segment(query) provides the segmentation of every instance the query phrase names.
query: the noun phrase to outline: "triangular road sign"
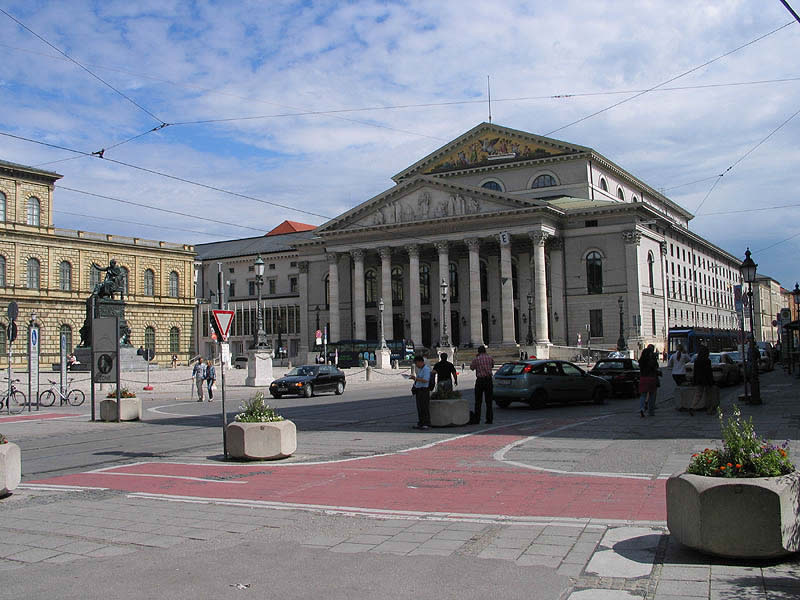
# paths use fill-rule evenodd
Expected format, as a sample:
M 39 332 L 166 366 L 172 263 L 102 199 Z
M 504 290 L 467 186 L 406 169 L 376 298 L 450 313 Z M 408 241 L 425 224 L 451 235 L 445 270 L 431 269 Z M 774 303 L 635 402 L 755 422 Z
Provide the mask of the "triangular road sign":
M 229 310 L 212 310 L 213 320 L 212 324 L 218 335 L 222 341 L 226 340 L 229 334 L 234 315 L 234 312 Z

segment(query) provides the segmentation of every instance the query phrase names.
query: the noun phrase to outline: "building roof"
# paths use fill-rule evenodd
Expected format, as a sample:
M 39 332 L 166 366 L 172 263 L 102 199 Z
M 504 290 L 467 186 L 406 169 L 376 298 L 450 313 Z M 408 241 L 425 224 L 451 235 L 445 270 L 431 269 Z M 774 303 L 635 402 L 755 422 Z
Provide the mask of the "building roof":
M 314 230 L 317 226 L 294 221 L 286 220 L 266 234 L 267 236 L 282 235 Z
M 11 162 L 10 161 L 0 160 L 0 169 L 6 169 L 29 173 L 49 178 L 55 180 L 62 178 L 63 176 L 55 172 L 39 169 L 34 167 Z
M 294 251 L 296 242 L 309 239 L 315 236 L 314 230 L 309 230 L 272 236 L 268 235 L 200 244 L 196 245 L 197 260 L 206 260 L 244 256 Z
M 565 196 L 559 196 L 551 198 L 538 198 L 545 201 L 550 205 L 565 211 L 576 210 L 582 210 L 617 205 L 622 203 L 609 200 L 599 199 L 590 199 Z

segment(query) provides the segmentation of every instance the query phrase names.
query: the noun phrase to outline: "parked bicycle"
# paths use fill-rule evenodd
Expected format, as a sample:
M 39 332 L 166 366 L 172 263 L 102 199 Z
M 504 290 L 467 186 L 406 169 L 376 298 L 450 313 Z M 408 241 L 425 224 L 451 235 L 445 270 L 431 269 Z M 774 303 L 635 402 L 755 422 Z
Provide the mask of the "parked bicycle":
M 8 412 L 16 414 L 22 412 L 26 403 L 26 398 L 25 394 L 13 385 L 21 380 L 15 379 L 11 381 L 11 385 L 6 387 L 0 400 L 0 412 L 2 412 L 5 408 Z M 4 379 L 8 382 L 8 377 Z
M 50 389 L 43 391 L 39 397 L 39 405 L 48 407 L 52 406 L 57 398 L 60 400 L 60 404 L 67 403 L 72 406 L 80 406 L 85 400 L 85 395 L 80 389 L 70 389 L 70 386 L 74 379 L 69 379 L 63 394 L 57 381 L 48 380 L 51 385 Z

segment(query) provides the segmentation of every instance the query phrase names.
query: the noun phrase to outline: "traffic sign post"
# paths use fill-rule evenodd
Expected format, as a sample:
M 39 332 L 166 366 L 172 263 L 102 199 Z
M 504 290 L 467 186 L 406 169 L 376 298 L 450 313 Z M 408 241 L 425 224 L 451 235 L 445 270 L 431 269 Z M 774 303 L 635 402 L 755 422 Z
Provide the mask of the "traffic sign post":
M 92 320 L 92 380 L 91 384 L 92 390 L 92 421 L 95 421 L 95 383 L 116 383 L 116 421 L 120 422 L 120 372 L 119 349 L 119 317 L 97 317 Z
M 147 382 L 143 389 L 143 390 L 148 391 L 154 390 L 150 383 L 150 362 L 154 356 L 154 351 L 148 348 L 144 350 L 142 354 L 143 358 L 146 362 L 146 374 Z
M 9 321 L 6 332 L 7 346 L 8 370 L 8 398 L 11 398 L 12 381 L 13 379 L 12 360 L 13 356 L 12 350 L 12 346 L 17 336 L 17 326 L 15 321 L 19 313 L 19 309 L 17 303 L 13 301 L 7 306 L 7 314 Z M 6 405 L 10 415 L 10 400 Z
M 227 418 L 225 400 L 225 373 L 223 353 L 223 344 L 226 340 L 232 323 L 234 314 L 233 311 L 224 310 L 223 284 L 222 263 L 218 263 L 218 269 L 217 281 L 218 287 L 217 293 L 218 303 L 218 308 L 212 311 L 212 315 L 211 324 L 217 336 L 218 347 L 220 359 L 220 390 L 221 400 L 223 435 L 223 451 L 225 459 L 228 458 L 227 435 Z
M 212 326 L 218 338 L 222 341 L 226 341 L 229 334 L 234 315 L 234 312 L 229 310 L 218 310 L 212 310 Z
M 39 410 L 38 398 L 39 394 L 39 366 L 40 344 L 40 329 L 34 317 L 32 318 L 29 325 L 28 340 L 28 405 L 28 412 L 31 412 L 31 406 L 35 397 L 37 405 L 37 410 Z

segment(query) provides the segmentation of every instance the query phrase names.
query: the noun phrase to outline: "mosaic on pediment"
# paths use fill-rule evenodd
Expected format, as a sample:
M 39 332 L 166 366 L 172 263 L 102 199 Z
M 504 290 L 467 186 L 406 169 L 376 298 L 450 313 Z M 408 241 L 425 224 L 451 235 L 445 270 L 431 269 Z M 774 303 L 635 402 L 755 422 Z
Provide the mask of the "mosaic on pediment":
M 430 174 L 517 161 L 549 157 L 560 153 L 536 144 L 507 136 L 499 136 L 495 134 L 487 134 L 475 140 L 467 142 L 456 148 L 425 171 L 426 174 Z
M 407 196 L 385 202 L 375 210 L 355 223 L 356 227 L 365 227 L 425 221 L 439 218 L 454 217 L 507 210 L 509 206 L 490 202 L 459 193 L 424 189 Z

